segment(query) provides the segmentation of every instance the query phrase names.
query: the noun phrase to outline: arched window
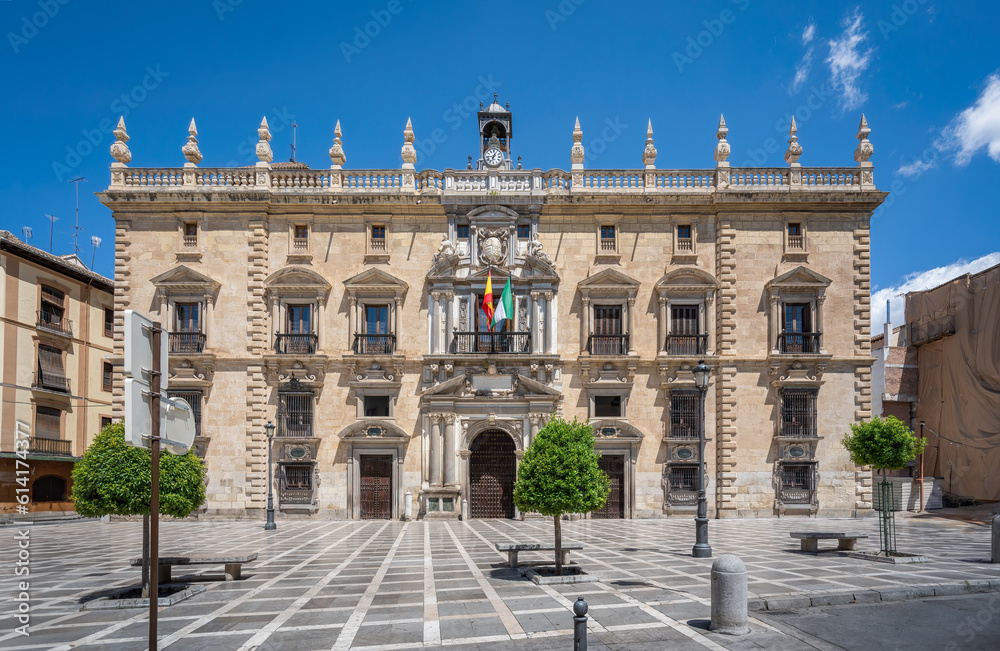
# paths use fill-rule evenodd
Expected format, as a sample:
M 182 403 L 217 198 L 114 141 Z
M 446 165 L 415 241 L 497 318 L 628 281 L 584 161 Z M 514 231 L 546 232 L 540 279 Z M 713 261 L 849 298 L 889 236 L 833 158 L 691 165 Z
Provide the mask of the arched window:
M 58 476 L 44 476 L 34 481 L 32 487 L 32 500 L 35 502 L 48 502 L 67 501 L 66 488 L 66 480 Z

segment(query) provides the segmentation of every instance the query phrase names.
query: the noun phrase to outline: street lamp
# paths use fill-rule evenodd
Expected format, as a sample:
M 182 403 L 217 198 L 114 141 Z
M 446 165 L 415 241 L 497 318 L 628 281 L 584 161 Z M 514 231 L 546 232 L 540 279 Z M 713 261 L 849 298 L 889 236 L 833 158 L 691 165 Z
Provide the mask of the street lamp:
M 274 520 L 273 496 L 272 487 L 273 483 L 272 478 L 272 440 L 274 435 L 275 425 L 269 421 L 264 427 L 266 432 L 268 451 L 268 486 L 267 509 L 267 516 L 266 523 L 264 527 L 264 531 L 271 531 L 277 529 Z
M 708 525 L 705 482 L 705 444 L 706 440 L 705 425 L 705 396 L 710 374 L 712 369 L 701 360 L 693 370 L 695 384 L 699 392 L 700 398 L 699 456 L 699 465 L 698 476 L 699 484 L 698 493 L 697 514 L 695 519 L 696 527 L 696 542 L 692 550 L 692 556 L 700 558 L 707 558 L 712 556 L 712 550 L 708 542 Z

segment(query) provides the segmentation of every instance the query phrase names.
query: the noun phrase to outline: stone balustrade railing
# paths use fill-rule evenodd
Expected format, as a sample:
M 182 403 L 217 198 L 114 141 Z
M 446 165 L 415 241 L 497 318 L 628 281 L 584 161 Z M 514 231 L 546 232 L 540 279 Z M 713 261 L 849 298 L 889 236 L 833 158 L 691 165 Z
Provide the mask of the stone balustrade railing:
M 639 169 L 594 169 L 566 171 L 555 169 L 544 172 L 540 169 L 487 171 L 477 170 L 425 170 L 418 172 L 394 169 L 355 170 L 271 169 L 267 166 L 239 168 L 130 168 L 112 167 L 112 181 L 108 191 L 121 191 L 157 189 L 211 191 L 253 190 L 280 193 L 300 193 L 323 192 L 374 194 L 482 194 L 487 195 L 528 193 L 545 195 L 572 194 L 710 194 L 716 192 L 862 191 L 875 189 L 873 185 L 863 186 L 858 168 L 722 168 L 679 170 Z

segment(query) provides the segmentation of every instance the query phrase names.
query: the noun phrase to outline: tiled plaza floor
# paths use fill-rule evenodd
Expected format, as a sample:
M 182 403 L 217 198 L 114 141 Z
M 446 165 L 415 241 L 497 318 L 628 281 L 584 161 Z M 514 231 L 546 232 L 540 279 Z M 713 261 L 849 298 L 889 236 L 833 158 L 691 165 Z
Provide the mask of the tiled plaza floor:
M 572 521 L 563 523 L 564 539 L 583 542 L 585 549 L 573 558 L 602 581 L 568 586 L 537 586 L 505 566 L 506 556 L 494 551 L 494 541 L 551 541 L 551 519 L 525 521 L 409 522 L 280 521 L 277 532 L 264 532 L 260 522 L 169 521 L 161 523 L 161 554 L 222 555 L 257 552 L 258 560 L 245 566 L 243 581 L 205 581 L 206 591 L 159 613 L 160 648 L 240 650 L 401 649 L 446 646 L 457 649 L 571 649 L 572 602 L 581 595 L 590 604 L 590 649 L 749 649 L 810 648 L 808 642 L 754 619 L 752 635 L 735 638 L 705 632 L 709 609 L 711 560 L 690 557 L 695 524 L 689 520 Z M 31 636 L 14 635 L 18 577 L 13 574 L 18 526 L 0 526 L 0 563 L 7 569 L 0 578 L 0 649 L 16 649 L 145 650 L 148 624 L 145 610 L 80 610 L 81 600 L 93 592 L 137 583 L 138 570 L 127 565 L 141 550 L 141 524 L 82 521 L 30 527 Z M 898 521 L 899 550 L 927 556 L 927 563 L 900 565 L 874 563 L 830 553 L 801 554 L 789 530 L 863 530 L 873 537 L 857 545 L 863 551 L 878 547 L 877 520 L 792 519 L 712 520 L 709 533 L 715 554 L 736 553 L 747 564 L 751 597 L 1000 579 L 1000 566 L 981 563 L 989 556 L 990 532 L 982 524 L 902 517 Z M 522 563 L 547 560 L 540 554 L 522 554 Z

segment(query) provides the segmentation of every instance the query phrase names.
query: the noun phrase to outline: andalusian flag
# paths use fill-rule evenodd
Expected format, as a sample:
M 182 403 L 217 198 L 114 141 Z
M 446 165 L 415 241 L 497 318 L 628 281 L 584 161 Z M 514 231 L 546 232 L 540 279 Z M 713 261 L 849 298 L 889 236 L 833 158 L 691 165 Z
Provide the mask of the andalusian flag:
M 491 273 L 488 271 L 488 275 L 485 292 L 482 305 L 482 310 L 486 316 L 488 327 L 492 332 L 494 315 Z
M 493 316 L 492 323 L 493 330 L 499 330 L 504 320 L 512 319 L 514 312 L 511 283 L 509 275 L 501 295 Z

